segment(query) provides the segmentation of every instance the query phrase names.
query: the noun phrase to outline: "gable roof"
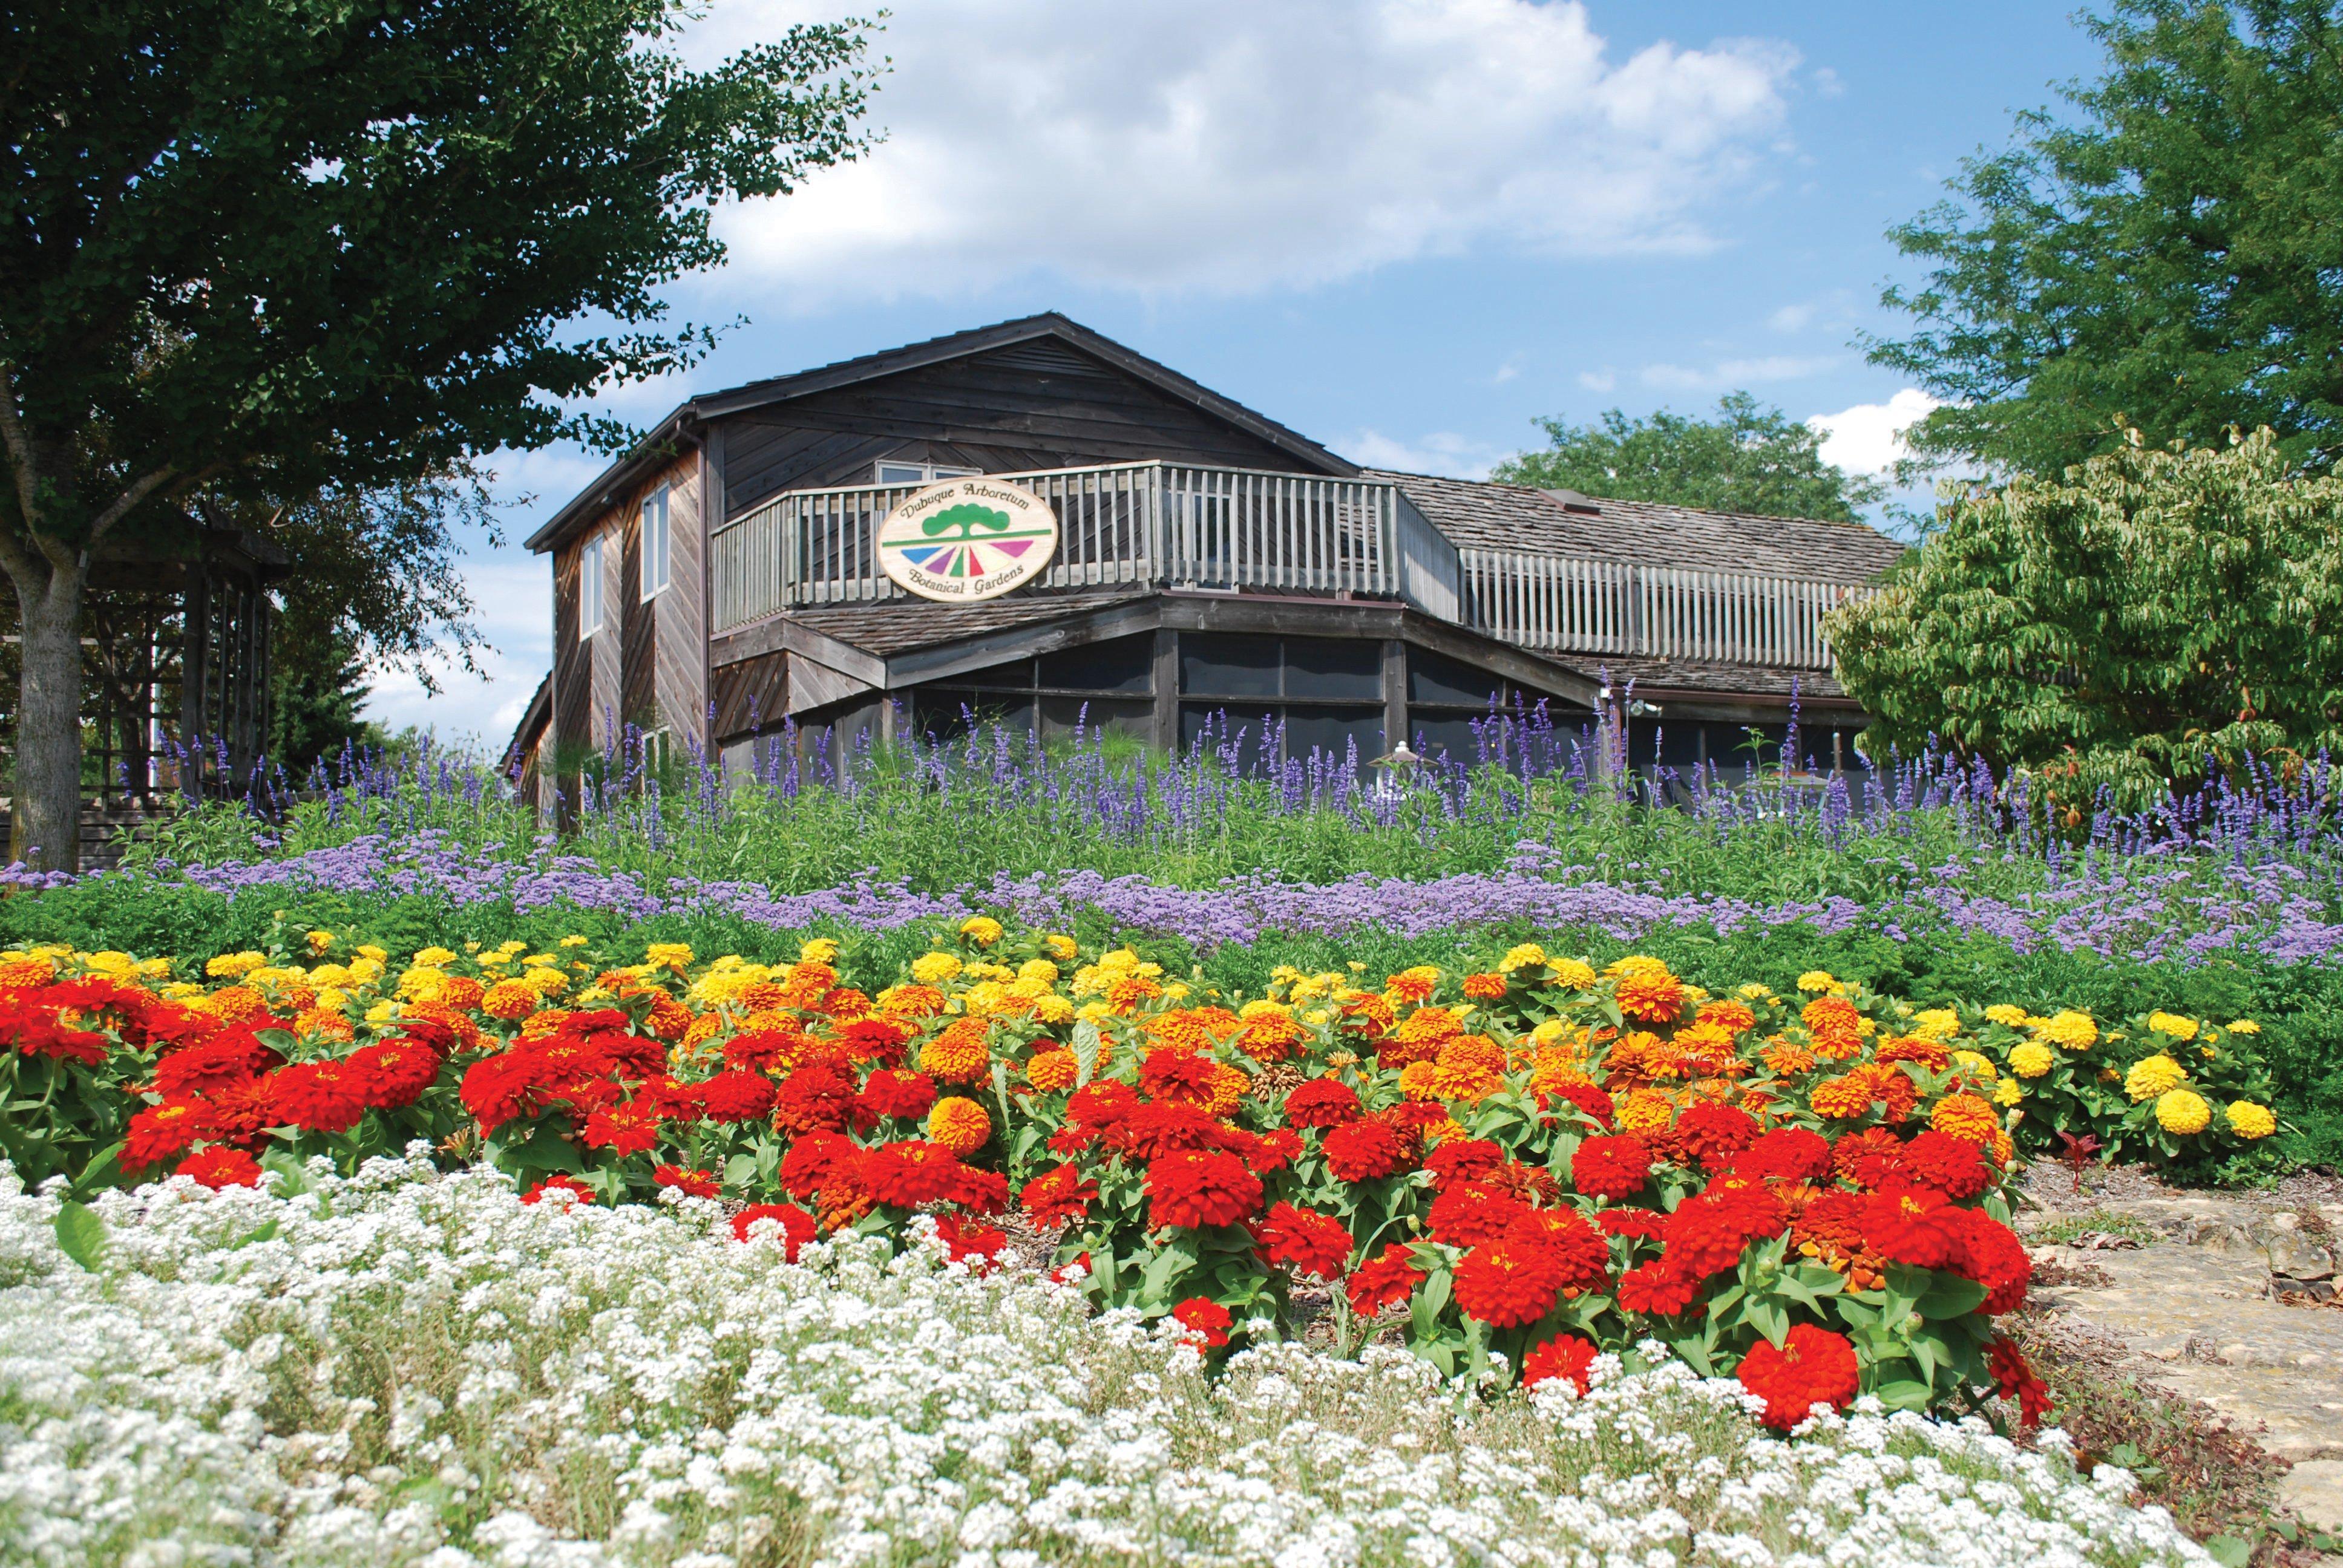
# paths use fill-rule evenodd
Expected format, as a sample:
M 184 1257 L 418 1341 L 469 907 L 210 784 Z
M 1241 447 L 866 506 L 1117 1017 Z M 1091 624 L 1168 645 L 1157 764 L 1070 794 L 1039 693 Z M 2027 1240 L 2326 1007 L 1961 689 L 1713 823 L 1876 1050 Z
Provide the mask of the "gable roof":
M 1900 559 L 1906 548 L 1865 524 L 1720 512 L 1655 503 L 1579 497 L 1518 486 L 1368 469 L 1367 476 L 1393 481 L 1431 523 L 1462 548 L 1598 558 L 1812 580 L 1866 583 Z
M 1041 338 L 1053 338 L 1282 451 L 1319 472 L 1346 477 L 1361 472 L 1357 467 L 1308 438 L 1054 311 L 962 331 L 686 400 L 528 538 L 527 547 L 535 552 L 548 548 L 574 525 L 610 502 L 647 462 L 666 459 L 693 424 Z

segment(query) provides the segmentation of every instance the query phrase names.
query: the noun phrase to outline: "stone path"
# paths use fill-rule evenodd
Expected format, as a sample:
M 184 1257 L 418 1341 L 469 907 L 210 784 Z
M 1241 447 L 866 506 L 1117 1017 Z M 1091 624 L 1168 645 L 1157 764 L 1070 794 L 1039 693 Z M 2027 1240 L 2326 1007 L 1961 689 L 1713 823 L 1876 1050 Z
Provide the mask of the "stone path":
M 2343 1531 L 2343 1307 L 2280 1304 L 2270 1293 L 2273 1265 L 2326 1294 L 2334 1291 L 2335 1238 L 2343 1235 L 2343 1183 L 2299 1177 L 2270 1191 L 2208 1192 L 2167 1189 L 2135 1171 L 2090 1171 L 2078 1197 L 2064 1168 L 2036 1167 L 2026 1182 L 2027 1196 L 2039 1207 L 2019 1215 L 2020 1229 L 2034 1240 L 2089 1225 L 2091 1215 L 2126 1215 L 2146 1244 L 2108 1248 L 2106 1234 L 2034 1249 L 2052 1276 L 2080 1273 L 2083 1282 L 2036 1286 L 2036 1297 L 2123 1343 L 2142 1378 L 2206 1404 L 2293 1466 L 2282 1487 L 2283 1501 L 2313 1525 Z

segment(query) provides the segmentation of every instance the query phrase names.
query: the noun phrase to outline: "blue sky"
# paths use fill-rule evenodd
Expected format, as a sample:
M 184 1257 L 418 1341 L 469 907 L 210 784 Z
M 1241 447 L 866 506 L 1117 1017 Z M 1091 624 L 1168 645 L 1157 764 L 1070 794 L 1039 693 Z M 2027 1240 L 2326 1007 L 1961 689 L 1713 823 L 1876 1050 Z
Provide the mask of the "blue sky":
M 1883 232 L 1934 201 L 1961 157 L 2006 139 L 2013 110 L 2050 103 L 2053 84 L 2096 73 L 2097 51 L 2057 3 L 1732 4 L 1553 0 L 900 0 L 879 48 L 895 61 L 870 118 L 889 137 L 859 166 L 819 175 L 793 197 L 722 214 L 731 263 L 669 290 L 680 318 L 745 322 L 684 383 L 617 389 L 604 406 L 643 425 L 689 391 L 733 384 L 1054 307 L 1356 458 L 1386 466 L 1470 475 L 1539 439 L 1535 417 L 1701 409 L 1740 387 L 1830 432 L 1829 456 L 1853 468 L 1888 462 L 1895 423 L 1924 406 L 1901 378 L 1865 363 L 1856 335 L 1896 326 L 1875 303 L 1884 282 L 1913 276 Z M 476 543 L 466 564 L 494 652 L 488 681 L 450 670 L 435 698 L 403 673 L 377 678 L 367 717 L 498 745 L 550 660 L 549 575 L 542 559 Z M 497 461 L 512 541 L 590 479 L 600 459 L 557 448 Z M 835 10 L 797 0 L 716 0 L 684 45 L 702 61 Z

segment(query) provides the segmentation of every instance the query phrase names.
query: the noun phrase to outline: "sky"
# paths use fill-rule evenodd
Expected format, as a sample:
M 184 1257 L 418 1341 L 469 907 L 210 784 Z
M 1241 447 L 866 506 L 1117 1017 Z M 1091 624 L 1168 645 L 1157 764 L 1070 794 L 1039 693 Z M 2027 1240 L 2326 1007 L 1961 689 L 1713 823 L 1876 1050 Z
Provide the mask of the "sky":
M 1963 157 L 2006 144 L 2014 112 L 2053 104 L 2056 84 L 2096 74 L 2098 53 L 2057 0 L 1808 0 L 1796 4 L 1594 0 L 898 0 L 872 50 L 891 61 L 868 119 L 885 138 L 857 164 L 818 173 L 792 196 L 719 212 L 728 263 L 669 288 L 677 318 L 729 327 L 715 351 L 684 377 L 612 389 L 598 405 L 640 428 L 688 396 L 1053 308 L 1364 464 L 1471 477 L 1544 438 L 1534 420 L 1702 410 L 1744 388 L 1825 434 L 1824 455 L 1851 471 L 1877 472 L 1896 457 L 1896 432 L 1931 406 L 1919 387 L 1865 360 L 1860 336 L 1899 329 L 1879 292 L 1920 276 L 1885 235 L 1938 199 Z M 442 668 L 437 695 L 404 671 L 376 676 L 366 717 L 500 749 L 551 659 L 550 567 L 517 542 L 595 477 L 606 458 L 570 447 L 495 457 L 506 544 L 471 538 L 464 564 L 490 643 L 482 678 Z M 798 0 L 711 0 L 679 45 L 696 65 L 839 10 Z

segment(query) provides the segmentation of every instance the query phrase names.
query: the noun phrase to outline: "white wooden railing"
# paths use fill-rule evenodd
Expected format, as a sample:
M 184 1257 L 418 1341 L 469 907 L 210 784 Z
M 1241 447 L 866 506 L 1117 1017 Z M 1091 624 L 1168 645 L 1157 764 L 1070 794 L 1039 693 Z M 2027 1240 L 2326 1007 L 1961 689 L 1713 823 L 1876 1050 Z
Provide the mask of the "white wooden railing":
M 1048 588 L 1068 588 L 1123 582 L 1233 589 L 1244 588 L 1405 598 L 1446 618 L 1454 618 L 1455 549 L 1403 504 L 1390 481 L 1338 478 L 1158 462 L 996 475 L 1043 497 L 1059 515 L 1061 531 L 1058 550 L 1041 579 Z M 716 531 L 711 539 L 712 629 L 719 634 L 790 608 L 903 597 L 879 567 L 873 545 L 878 525 L 920 486 L 859 486 L 784 493 Z
M 1460 551 L 1463 622 L 1500 639 L 1539 651 L 1672 658 L 1788 668 L 1829 668 L 1831 655 L 1821 628 L 1823 613 L 1865 590 L 1855 585 L 1602 560 L 1544 557 L 1468 548 Z
M 1041 578 L 1045 591 L 1121 583 L 1228 590 L 1251 589 L 1392 598 L 1533 651 L 1670 657 L 1794 668 L 1828 668 L 1821 615 L 1860 589 L 1843 584 L 1458 548 L 1431 525 L 1392 480 L 1339 478 L 1156 461 L 993 475 L 1031 490 L 1050 502 L 1061 522 L 1059 549 Z M 904 598 L 880 568 L 873 546 L 880 522 L 919 485 L 845 487 L 785 492 L 715 530 L 710 542 L 711 632 L 719 635 L 795 608 Z

